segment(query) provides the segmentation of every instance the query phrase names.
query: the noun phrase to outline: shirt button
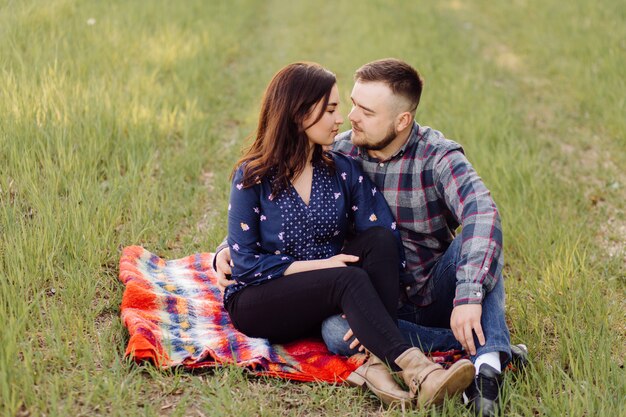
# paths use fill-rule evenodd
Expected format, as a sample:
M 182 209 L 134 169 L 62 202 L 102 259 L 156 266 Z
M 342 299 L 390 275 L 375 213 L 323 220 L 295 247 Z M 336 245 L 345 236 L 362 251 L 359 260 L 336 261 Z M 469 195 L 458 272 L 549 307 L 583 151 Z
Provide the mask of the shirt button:
M 382 167 L 384 166 L 384 163 L 380 162 L 382 163 L 379 163 L 379 166 Z
M 490 269 L 487 267 L 482 268 L 485 270 L 483 271 L 487 271 Z

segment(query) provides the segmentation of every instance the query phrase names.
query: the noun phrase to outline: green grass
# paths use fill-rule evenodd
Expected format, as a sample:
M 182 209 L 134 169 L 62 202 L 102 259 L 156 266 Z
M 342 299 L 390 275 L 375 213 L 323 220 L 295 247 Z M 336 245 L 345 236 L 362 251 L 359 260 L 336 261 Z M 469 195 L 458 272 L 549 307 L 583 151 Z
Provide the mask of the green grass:
M 0 359 L 0 415 L 212 415 L 402 415 L 401 410 L 381 408 L 375 397 L 344 387 L 248 378 L 236 367 L 194 376 L 180 371 L 162 373 L 127 362 L 123 355 L 128 334 L 118 319 L 123 287 L 116 278 L 121 247 L 138 243 L 168 259 L 213 249 L 225 233 L 228 175 L 247 136 L 253 131 L 261 93 L 274 71 L 295 60 L 317 61 L 337 72 L 346 115 L 353 71 L 366 61 L 388 56 L 403 58 L 420 69 L 427 83 L 417 119 L 461 143 L 499 205 L 504 225 L 508 315 L 513 341 L 529 345 L 533 365 L 522 374 L 508 375 L 505 393 L 506 415 L 619 416 L 626 406 L 626 331 L 625 204 L 626 128 L 625 123 L 626 11 L 620 1 L 555 0 L 412 2 L 370 0 L 355 6 L 343 1 L 333 3 L 241 0 L 168 2 L 24 1 L 0 0 Z M 415 415 L 467 415 L 462 405 L 450 401 L 442 410 L 425 410 Z

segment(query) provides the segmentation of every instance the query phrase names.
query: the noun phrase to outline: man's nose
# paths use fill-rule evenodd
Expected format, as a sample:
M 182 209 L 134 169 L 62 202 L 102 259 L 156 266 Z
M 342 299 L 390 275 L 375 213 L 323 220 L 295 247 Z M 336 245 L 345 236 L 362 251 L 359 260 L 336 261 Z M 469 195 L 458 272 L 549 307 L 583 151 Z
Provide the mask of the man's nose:
M 355 106 L 353 106 L 350 111 L 348 115 L 348 119 L 352 122 L 354 122 L 356 119 L 356 110 L 357 110 Z

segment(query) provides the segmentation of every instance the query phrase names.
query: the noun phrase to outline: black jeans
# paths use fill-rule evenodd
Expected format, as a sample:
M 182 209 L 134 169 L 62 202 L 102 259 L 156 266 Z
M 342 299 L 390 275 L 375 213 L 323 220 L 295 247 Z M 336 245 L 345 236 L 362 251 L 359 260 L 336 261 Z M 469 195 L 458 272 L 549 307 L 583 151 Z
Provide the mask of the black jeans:
M 371 352 L 397 370 L 394 360 L 403 352 L 411 347 L 405 340 L 397 327 L 396 319 L 399 284 L 399 268 L 398 247 L 396 239 L 390 231 L 379 227 L 369 229 L 356 237 L 347 244 L 342 253 L 359 256 L 359 261 L 346 267 L 309 271 L 285 276 L 254 286 L 244 288 L 229 299 L 226 308 L 236 328 L 250 337 L 266 338 L 275 343 L 284 343 L 319 332 L 322 321 L 330 316 L 343 312 L 356 337 Z

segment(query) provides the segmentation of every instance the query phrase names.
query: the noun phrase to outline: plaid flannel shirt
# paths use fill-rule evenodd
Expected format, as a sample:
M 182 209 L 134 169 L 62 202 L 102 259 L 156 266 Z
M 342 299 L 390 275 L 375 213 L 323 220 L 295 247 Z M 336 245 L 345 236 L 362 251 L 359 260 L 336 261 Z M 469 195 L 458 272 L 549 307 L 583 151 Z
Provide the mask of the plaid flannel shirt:
M 446 138 L 438 131 L 414 123 L 409 139 L 397 153 L 383 162 L 369 156 L 366 150 L 355 146 L 350 142 L 351 130 L 339 135 L 334 145 L 334 150 L 351 156 L 361 163 L 363 170 L 372 180 L 383 194 L 396 219 L 405 250 L 408 278 L 402 279 L 407 299 L 420 307 L 433 303 L 433 284 L 430 273 L 437 261 L 444 253 L 455 237 L 455 230 L 461 225 L 462 246 L 460 260 L 457 266 L 457 282 L 454 305 L 482 303 L 485 293 L 491 290 L 501 275 L 503 266 L 502 233 L 499 214 L 490 193 L 465 156 L 460 145 Z

